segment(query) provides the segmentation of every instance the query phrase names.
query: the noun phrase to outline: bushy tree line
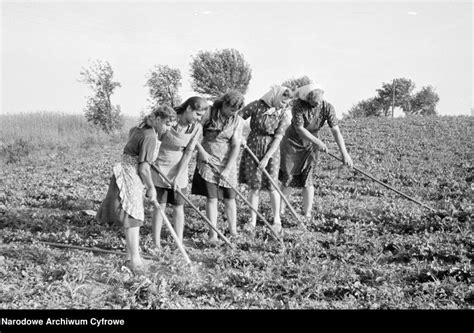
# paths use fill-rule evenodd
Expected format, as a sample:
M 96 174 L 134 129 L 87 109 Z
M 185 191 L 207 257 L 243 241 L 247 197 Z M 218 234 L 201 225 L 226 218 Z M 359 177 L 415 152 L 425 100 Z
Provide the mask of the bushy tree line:
M 197 92 L 212 100 L 224 94 L 230 89 L 236 89 L 245 94 L 252 76 L 252 72 L 250 66 L 240 52 L 234 49 L 224 49 L 213 51 L 200 51 L 192 59 L 190 66 L 191 84 L 193 89 Z M 407 114 L 431 115 L 436 113 L 436 105 L 439 101 L 439 97 L 431 86 L 422 87 L 420 91 L 413 93 L 415 86 L 414 81 L 404 78 L 398 78 L 389 83 L 383 83 L 381 88 L 376 90 L 376 96 L 360 102 L 353 106 L 345 116 L 353 118 L 376 116 L 382 116 L 387 117 L 391 115 L 394 107 L 399 107 Z M 109 133 L 121 128 L 123 123 L 120 106 L 112 105 L 111 97 L 115 89 L 121 86 L 120 82 L 114 81 L 112 68 L 109 62 L 98 60 L 80 71 L 80 81 L 86 83 L 94 93 L 89 97 L 84 111 L 86 119 Z M 146 76 L 145 86 L 149 89 L 149 101 L 151 109 L 160 104 L 168 104 L 174 107 L 182 101 L 179 92 L 182 79 L 181 70 L 165 65 L 155 65 Z M 285 80 L 282 85 L 294 89 L 313 82 L 306 76 Z
M 376 90 L 376 96 L 359 102 L 351 108 L 345 116 L 351 118 L 355 118 L 375 116 L 381 116 L 386 117 L 393 116 L 392 112 L 395 107 L 401 108 L 406 114 L 421 115 L 437 115 L 436 106 L 440 98 L 432 86 L 426 86 L 421 88 L 418 92 L 414 93 L 415 84 L 412 80 L 404 78 L 398 78 L 389 83 L 383 83 L 381 88 Z
M 213 51 L 200 51 L 192 60 L 190 64 L 191 83 L 194 90 L 208 98 L 214 99 L 232 89 L 236 89 L 245 94 L 252 76 L 252 72 L 250 66 L 240 52 L 234 49 L 225 49 Z M 98 126 L 108 133 L 121 128 L 123 121 L 119 105 L 113 106 L 111 102 L 111 96 L 116 88 L 121 86 L 119 82 L 114 81 L 112 68 L 109 62 L 97 60 L 87 68 L 83 68 L 80 74 L 80 81 L 85 83 L 93 90 L 93 95 L 89 97 L 84 111 L 87 120 Z M 154 66 L 146 76 L 146 86 L 149 92 L 149 101 L 151 109 L 160 104 L 178 105 L 181 101 L 179 94 L 182 79 L 181 70 L 160 64 Z

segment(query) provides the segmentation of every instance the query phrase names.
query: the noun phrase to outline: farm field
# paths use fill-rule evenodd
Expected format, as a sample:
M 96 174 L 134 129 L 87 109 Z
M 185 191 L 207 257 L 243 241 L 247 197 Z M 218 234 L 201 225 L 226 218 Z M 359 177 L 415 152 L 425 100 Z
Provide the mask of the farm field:
M 348 120 L 340 121 L 340 127 L 355 165 L 390 185 L 436 209 L 436 214 L 407 200 L 353 171 L 339 168 L 339 162 L 328 156 L 320 156 L 320 164 L 315 173 L 316 185 L 313 219 L 306 222 L 306 232 L 288 212 L 283 218 L 285 251 L 273 238 L 260 222 L 253 237 L 241 230 L 239 236 L 231 238 L 237 249 L 232 251 L 225 246 L 211 247 L 206 241 L 207 227 L 195 211 L 185 204 L 186 222 L 184 236 L 193 268 L 186 265 L 167 230 L 163 231 L 163 254 L 156 258 L 157 272 L 135 277 L 122 264 L 124 259 L 116 255 L 63 249 L 47 246 L 42 241 L 119 251 L 125 251 L 123 232 L 97 223 L 85 210 L 97 210 L 106 193 L 113 164 L 118 161 L 132 121 L 128 121 L 122 133 L 109 137 L 94 131 L 86 124 L 72 128 L 71 116 L 61 117 L 43 114 L 21 120 L 27 131 L 12 130 L 12 124 L 21 122 L 1 116 L 0 209 L 0 309 L 113 309 L 200 308 L 240 309 L 473 309 L 472 265 L 474 240 L 472 229 L 474 182 L 473 118 L 468 116 Z M 147 203 L 147 221 L 141 232 L 141 247 L 145 255 L 152 244 L 150 220 L 151 204 Z M 239 229 L 250 219 L 248 209 L 237 199 Z M 321 135 L 331 152 L 337 153 L 337 147 L 326 125 Z M 262 196 L 261 211 L 271 219 L 268 194 Z M 302 200 L 299 191 L 289 197 L 297 211 L 301 211 Z M 204 213 L 206 200 L 192 195 L 191 199 Z M 227 223 L 223 221 L 221 205 L 218 226 L 227 232 Z M 189 173 L 193 173 L 195 163 L 191 161 Z M 246 194 L 246 186 L 240 188 Z

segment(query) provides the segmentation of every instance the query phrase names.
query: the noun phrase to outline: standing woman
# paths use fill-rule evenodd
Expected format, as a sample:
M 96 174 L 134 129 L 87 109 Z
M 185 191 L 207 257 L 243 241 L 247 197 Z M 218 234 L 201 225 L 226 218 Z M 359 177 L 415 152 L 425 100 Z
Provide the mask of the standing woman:
M 286 196 L 291 192 L 290 187 L 297 188 L 303 188 L 303 196 L 304 214 L 306 218 L 311 218 L 314 193 L 313 182 L 313 168 L 316 163 L 318 156 L 318 150 L 327 152 L 327 147 L 318 137 L 319 131 L 323 126 L 327 122 L 341 153 L 344 163 L 350 167 L 354 165 L 346 149 L 345 144 L 338 125 L 334 107 L 329 103 L 323 99 L 324 92 L 320 86 L 312 84 L 298 88 L 295 93 L 295 98 L 292 108 L 292 120 L 291 124 L 286 131 L 281 143 L 281 162 L 280 166 L 279 179 L 282 183 L 282 192 Z M 283 213 L 286 207 L 285 203 L 281 201 L 281 212 Z
M 265 169 L 275 181 L 277 180 L 279 171 L 280 161 L 279 145 L 287 127 L 290 123 L 291 116 L 284 108 L 291 95 L 289 88 L 280 86 L 273 87 L 260 99 L 250 103 L 241 110 L 241 114 L 243 119 L 251 117 L 250 124 L 250 132 L 247 139 L 247 145 L 260 161 L 259 165 L 255 161 L 245 149 L 240 162 L 239 175 L 239 182 L 249 185 L 249 200 L 256 211 L 258 209 L 259 195 L 260 190 L 269 191 L 270 201 L 274 216 L 273 224 L 276 232 L 281 231 L 280 210 L 280 196 L 268 178 L 262 175 L 261 169 Z M 249 228 L 252 229 L 256 226 L 257 214 L 251 209 L 251 217 Z
M 127 258 L 133 271 L 144 271 L 146 267 L 139 253 L 139 230 L 144 221 L 143 189 L 146 188 L 146 197 L 152 200 L 156 200 L 156 193 L 151 176 L 150 165 L 157 158 L 159 147 L 159 140 L 169 128 L 176 115 L 174 110 L 167 105 L 157 107 L 150 115 L 146 116 L 143 122 L 130 130 L 128 142 L 125 146 L 120 162 L 113 167 L 113 172 L 107 194 L 98 211 L 96 218 L 99 222 L 118 225 L 124 228 L 126 240 Z
M 231 90 L 222 97 L 214 102 L 209 112 L 204 115 L 202 120 L 203 128 L 203 141 L 197 145 L 199 156 L 192 184 L 192 194 L 207 196 L 206 209 L 206 214 L 213 225 L 217 227 L 218 199 L 224 199 L 225 212 L 229 225 L 231 235 L 237 235 L 236 222 L 236 212 L 235 191 L 206 163 L 210 163 L 217 167 L 223 177 L 230 181 L 233 186 L 237 186 L 237 170 L 236 161 L 240 150 L 243 119 L 237 114 L 244 104 L 244 97 L 239 91 Z M 217 242 L 217 233 L 212 229 L 209 234 L 210 242 Z
M 197 97 L 191 97 L 175 109 L 178 116 L 177 122 L 162 138 L 157 161 L 159 168 L 173 184 L 172 188 L 157 172 L 152 172 L 153 182 L 156 188 L 157 196 L 159 203 L 164 211 L 166 207 L 166 203 L 173 205 L 173 220 L 175 230 L 181 242 L 183 238 L 184 222 L 184 199 L 175 191 L 178 189 L 185 195 L 188 183 L 188 164 L 195 148 L 201 138 L 202 132 L 202 126 L 199 122 L 203 114 L 207 111 L 209 107 L 207 103 L 203 98 Z M 152 226 L 155 249 L 158 250 L 161 248 L 160 241 L 163 218 L 159 212 L 153 213 Z

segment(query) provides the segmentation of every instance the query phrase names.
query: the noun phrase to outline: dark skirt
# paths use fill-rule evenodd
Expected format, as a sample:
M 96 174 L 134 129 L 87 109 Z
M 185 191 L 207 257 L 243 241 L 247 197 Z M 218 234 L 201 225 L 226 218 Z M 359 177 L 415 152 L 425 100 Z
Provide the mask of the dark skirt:
M 285 136 L 282 141 L 280 148 L 280 152 L 281 160 L 279 174 L 278 178 L 285 187 L 301 188 L 306 187 L 313 186 L 313 170 L 316 164 L 318 157 L 318 152 L 311 146 L 304 146 L 300 145 L 294 140 Z
M 258 167 L 257 162 L 250 155 L 246 149 L 244 149 L 242 155 L 239 167 L 239 183 L 246 184 L 253 190 L 257 190 L 274 191 L 275 189 L 270 181 Z M 260 160 L 264 157 L 270 145 L 274 138 L 273 136 L 265 135 L 249 135 L 247 144 L 250 149 L 256 156 Z M 277 150 L 270 159 L 265 169 L 275 181 L 277 181 L 280 164 L 280 152 Z
M 217 198 L 220 200 L 225 199 L 235 199 L 236 195 L 235 191 L 231 188 L 223 187 L 217 184 L 209 182 L 202 178 L 202 177 L 199 173 L 197 167 L 193 177 L 191 193 L 198 195 L 205 196 L 210 199 Z
M 110 180 L 108 191 L 105 198 L 100 207 L 96 215 L 96 220 L 100 223 L 106 224 L 112 226 L 124 227 L 125 228 L 139 227 L 143 225 L 143 221 L 133 218 L 123 210 L 120 201 L 119 191 L 114 174 Z
M 163 188 L 155 186 L 156 191 L 157 195 L 157 199 L 160 204 L 164 204 L 168 203 L 175 206 L 183 206 L 185 201 L 183 197 L 179 194 L 173 190 L 169 188 Z M 186 195 L 187 189 L 188 188 L 186 188 L 179 189 L 183 195 Z

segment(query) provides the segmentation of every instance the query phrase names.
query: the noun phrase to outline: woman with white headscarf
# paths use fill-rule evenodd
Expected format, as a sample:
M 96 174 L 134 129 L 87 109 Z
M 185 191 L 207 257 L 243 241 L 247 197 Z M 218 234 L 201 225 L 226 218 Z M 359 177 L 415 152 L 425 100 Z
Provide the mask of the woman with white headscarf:
M 318 150 L 327 152 L 327 147 L 318 137 L 319 131 L 324 125 L 327 122 L 341 153 L 344 164 L 352 167 L 353 163 L 351 158 L 347 152 L 344 141 L 338 125 L 334 107 L 329 103 L 323 99 L 324 90 L 321 86 L 314 84 L 309 84 L 296 90 L 294 95 L 295 99 L 292 108 L 292 118 L 291 125 L 288 127 L 282 140 L 280 149 L 281 155 L 281 159 L 279 175 L 279 179 L 282 183 L 282 191 L 285 196 L 290 195 L 291 188 L 303 188 L 303 194 L 304 214 L 309 220 L 311 216 L 314 195 L 313 180 L 313 168 L 317 160 L 318 154 Z M 281 213 L 283 213 L 286 207 L 284 202 L 281 202 Z
M 256 211 L 258 209 L 259 193 L 260 190 L 269 191 L 271 204 L 274 216 L 273 222 L 275 231 L 279 232 L 281 228 L 280 216 L 279 212 L 280 208 L 280 196 L 267 177 L 262 177 L 262 169 L 265 169 L 275 181 L 278 176 L 280 161 L 280 155 L 278 151 L 281 140 L 289 124 L 291 115 L 285 109 L 286 104 L 290 97 L 290 89 L 286 87 L 275 86 L 258 100 L 251 102 L 241 110 L 241 115 L 244 120 L 250 118 L 250 132 L 247 139 L 247 145 L 260 161 L 259 165 L 255 161 L 245 149 L 240 162 L 239 175 L 239 182 L 249 186 L 249 200 Z M 256 227 L 257 214 L 252 210 L 250 210 L 251 218 L 248 227 L 251 231 Z

